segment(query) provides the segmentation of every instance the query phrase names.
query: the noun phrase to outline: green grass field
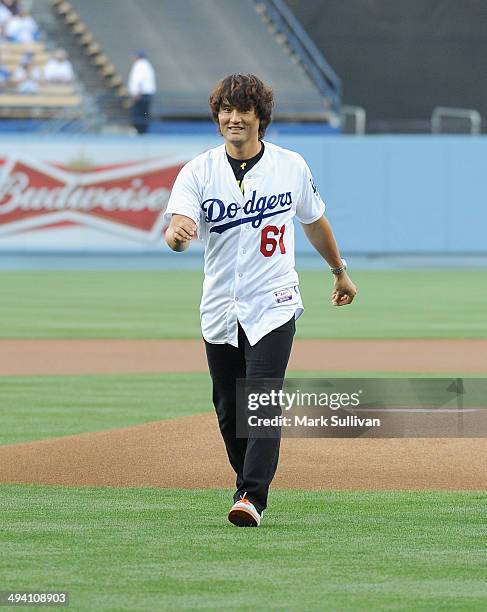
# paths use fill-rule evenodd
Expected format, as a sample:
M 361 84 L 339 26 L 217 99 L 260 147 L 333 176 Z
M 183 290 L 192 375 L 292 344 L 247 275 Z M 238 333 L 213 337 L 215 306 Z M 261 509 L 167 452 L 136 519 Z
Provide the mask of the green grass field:
M 487 606 L 487 539 L 485 535 L 487 492 L 339 492 L 272 491 L 271 506 L 258 530 L 238 530 L 225 521 L 232 492 L 0 485 L 0 589 L 64 589 L 71 593 L 71 610 L 381 610 L 485 610 Z M 179 272 L 0 272 L 0 338 L 200 338 L 198 307 L 201 279 L 200 273 Z M 306 272 L 301 275 L 306 312 L 299 324 L 298 337 L 363 338 L 487 338 L 487 280 L 481 272 L 421 271 L 358 272 L 353 275 L 361 291 L 353 308 L 335 309 L 329 305 L 330 279 L 328 273 Z M 206 374 L 0 377 L 0 445 L 125 426 L 211 410 L 210 382 Z M 457 291 L 459 279 L 463 286 L 475 286 L 475 299 L 466 299 L 464 290 Z M 321 373 L 288 373 L 294 377 L 317 375 Z
M 0 398 L 2 425 L 0 432 L 0 444 L 9 444 L 100 430 L 125 427 L 168 418 L 176 418 L 212 409 L 210 379 L 205 374 L 174 374 L 142 375 L 133 375 L 17 377 L 0 377 Z
M 121 375 L 0 377 L 0 397 L 1 415 L 0 444 L 12 444 L 49 438 L 130 426 L 170 418 L 175 418 L 212 410 L 211 395 L 211 383 L 208 375 L 203 373 L 173 374 L 143 374 Z M 289 371 L 288 378 L 347 377 L 350 373 Z M 396 378 L 420 375 L 400 373 L 355 373 L 354 376 L 364 378 Z M 465 399 L 465 405 L 469 405 L 470 397 Z
M 81 610 L 376 610 L 485 610 L 487 559 L 485 528 L 487 494 L 481 493 L 337 492 L 273 492 L 273 511 L 258 530 L 234 528 L 221 520 L 228 508 L 229 493 L 220 491 L 180 491 L 148 489 L 108 489 L 45 487 L 10 485 L 1 487 L 0 512 L 2 517 L 0 570 L 2 589 L 66 589 L 71 595 L 70 609 Z
M 9 272 L 1 271 L 0 276 L 0 338 L 200 338 L 198 307 L 203 274 L 189 271 L 129 271 Z M 298 337 L 307 338 L 487 338 L 487 275 L 481 271 L 430 270 L 356 271 L 352 275 L 360 290 L 353 308 L 333 308 L 329 299 L 332 283 L 329 273 L 325 270 L 301 272 L 301 285 L 306 311 L 298 324 Z

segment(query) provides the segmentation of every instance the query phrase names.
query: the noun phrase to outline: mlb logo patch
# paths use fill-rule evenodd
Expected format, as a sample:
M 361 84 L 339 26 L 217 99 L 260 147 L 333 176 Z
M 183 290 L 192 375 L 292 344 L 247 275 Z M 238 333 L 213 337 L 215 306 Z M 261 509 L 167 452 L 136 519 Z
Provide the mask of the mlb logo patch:
M 273 293 L 275 301 L 279 304 L 280 303 L 286 302 L 292 300 L 292 293 L 290 289 L 284 289 Z

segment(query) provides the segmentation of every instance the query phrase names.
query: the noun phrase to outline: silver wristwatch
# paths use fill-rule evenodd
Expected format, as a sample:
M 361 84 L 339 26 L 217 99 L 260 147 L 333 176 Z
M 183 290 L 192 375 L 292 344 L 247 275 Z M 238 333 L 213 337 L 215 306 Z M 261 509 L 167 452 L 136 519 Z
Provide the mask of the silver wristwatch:
M 347 262 L 343 259 L 341 259 L 342 264 L 341 266 L 336 268 L 330 268 L 331 273 L 337 276 L 343 273 L 347 268 Z

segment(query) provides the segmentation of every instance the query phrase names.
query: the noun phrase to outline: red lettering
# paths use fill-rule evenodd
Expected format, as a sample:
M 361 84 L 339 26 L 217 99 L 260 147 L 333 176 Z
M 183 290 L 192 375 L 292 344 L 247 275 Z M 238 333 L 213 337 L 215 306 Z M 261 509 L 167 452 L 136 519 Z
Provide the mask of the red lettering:
M 280 228 L 270 225 L 262 229 L 261 236 L 260 252 L 266 257 L 272 256 L 276 250 L 278 245 L 281 254 L 285 254 L 286 252 L 284 241 L 285 225 Z M 277 240 L 276 236 L 279 236 L 279 240 Z

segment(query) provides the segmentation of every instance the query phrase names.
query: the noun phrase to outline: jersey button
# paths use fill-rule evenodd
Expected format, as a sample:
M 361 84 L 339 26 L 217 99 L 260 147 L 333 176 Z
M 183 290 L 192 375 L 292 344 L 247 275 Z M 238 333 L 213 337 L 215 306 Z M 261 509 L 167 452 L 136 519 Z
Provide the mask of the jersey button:
M 240 273 L 238 274 L 239 278 L 242 278 L 244 276 L 242 275 L 244 274 Z
M 236 297 L 234 298 L 237 303 L 239 300 L 239 299 L 240 298 Z
M 245 254 L 246 254 L 247 250 L 246 252 L 246 249 L 242 249 L 242 253 Z

